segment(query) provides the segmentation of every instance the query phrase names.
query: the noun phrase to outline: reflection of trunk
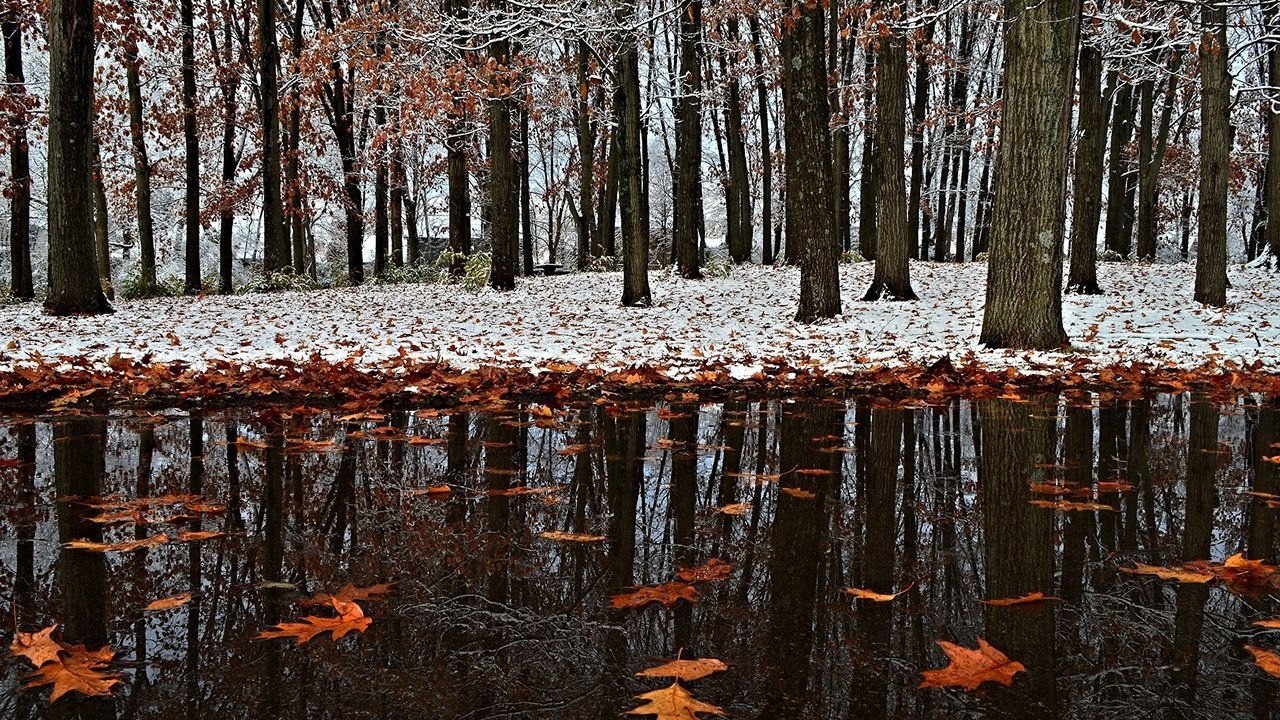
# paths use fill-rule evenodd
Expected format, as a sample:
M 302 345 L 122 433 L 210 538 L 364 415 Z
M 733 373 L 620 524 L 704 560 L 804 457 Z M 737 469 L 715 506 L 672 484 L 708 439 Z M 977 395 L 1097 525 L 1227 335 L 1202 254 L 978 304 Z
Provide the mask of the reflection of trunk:
M 722 424 L 724 428 L 724 463 L 719 492 L 717 496 L 717 506 L 721 507 L 738 502 L 740 477 L 743 472 L 742 458 L 746 439 L 747 403 L 740 401 L 725 403 Z M 711 555 L 718 555 L 722 544 L 728 545 L 736 519 L 727 514 L 722 514 L 720 524 L 720 536 L 712 546 Z
M 984 401 L 980 406 L 984 436 L 979 471 L 983 526 L 986 593 L 989 598 L 1008 598 L 1052 589 L 1054 570 L 1053 511 L 1032 506 L 1028 481 L 1044 482 L 1045 466 L 1051 463 L 1056 398 L 1023 405 L 1000 400 Z M 1056 716 L 1054 609 L 1051 603 L 1029 612 L 1025 609 L 984 606 L 985 637 L 990 643 L 1026 666 L 1028 673 L 1007 690 L 992 693 L 1001 717 L 1043 718 Z
M 675 417 L 670 419 L 669 436 L 673 444 L 671 466 L 671 497 L 674 528 L 673 540 L 676 567 L 690 567 L 696 564 L 696 549 L 693 536 L 696 506 L 698 463 L 698 405 L 675 405 Z M 692 637 L 692 605 L 683 603 L 675 608 L 675 648 L 689 647 Z
M 1067 411 L 1064 459 L 1066 466 L 1066 481 L 1069 488 L 1075 489 L 1092 485 L 1093 467 L 1093 418 L 1091 408 L 1072 406 Z M 1082 598 L 1086 539 L 1092 531 L 1094 513 L 1073 512 L 1065 513 L 1061 586 L 1060 592 L 1065 601 L 1078 602 Z
M 832 471 L 838 464 L 838 455 L 811 451 L 812 438 L 841 433 L 844 419 L 833 405 L 806 401 L 787 406 L 781 418 L 782 467 L 798 469 L 782 477 L 779 487 L 812 493 L 813 497 L 799 497 L 782 491 L 778 494 L 771 541 L 773 551 L 769 561 L 771 591 L 767 607 L 769 622 L 766 659 L 766 687 L 769 692 L 761 718 L 804 718 L 808 706 L 811 657 L 813 651 L 815 615 L 824 525 L 824 507 L 831 488 L 838 482 Z M 806 474 L 805 469 L 820 474 Z
M 101 526 L 85 521 L 86 506 L 75 504 L 71 498 L 101 495 L 105 466 L 107 422 L 101 419 L 79 419 L 53 425 L 53 457 L 59 541 L 63 543 L 73 539 L 83 539 L 98 542 L 102 540 Z M 108 644 L 106 608 L 107 570 L 105 555 L 98 553 L 62 549 L 58 553 L 57 577 L 60 593 L 60 625 L 63 639 L 70 644 L 84 643 L 90 650 Z M 93 699 L 75 703 L 65 700 L 51 708 L 52 717 L 79 718 L 114 718 L 114 702 L 109 699 Z
M 865 540 L 862 554 L 865 567 L 862 585 L 877 592 L 889 593 L 894 591 L 895 552 L 897 536 L 897 518 L 895 513 L 899 459 L 901 455 L 904 410 L 876 410 L 872 412 L 871 446 L 866 487 L 866 521 Z M 870 666 L 859 669 L 852 699 L 867 717 L 886 717 L 888 713 L 888 679 L 892 672 L 888 664 L 893 616 L 891 603 L 859 602 L 857 615 L 861 634 L 866 643 L 865 648 L 870 655 Z
M 1186 483 L 1186 506 L 1181 556 L 1183 562 L 1209 559 L 1213 532 L 1214 510 L 1216 503 L 1216 478 L 1218 463 L 1219 410 L 1206 396 L 1198 394 L 1192 397 Z M 1205 584 L 1183 584 L 1178 587 L 1173 649 L 1174 677 L 1188 701 L 1194 700 L 1203 627 L 1203 611 L 1210 589 Z
M 603 586 L 606 594 L 614 594 L 633 583 L 636 543 L 636 518 L 637 506 L 644 479 L 644 455 L 646 450 L 647 416 L 644 411 L 630 411 L 616 418 L 597 414 L 603 436 L 603 449 L 606 459 L 606 483 L 607 501 L 610 518 L 608 532 L 610 544 Z M 622 704 L 631 693 L 628 686 L 618 679 L 629 676 L 628 636 L 621 628 L 608 631 L 606 643 L 607 665 L 603 674 L 606 696 Z
M 7 118 L 10 131 L 9 153 L 10 157 L 10 239 L 11 291 L 15 299 L 28 300 L 34 297 L 31 257 L 30 229 L 31 187 L 27 133 L 27 112 L 24 106 L 26 90 L 22 51 L 22 30 L 15 14 L 5 13 L 0 19 L 0 32 L 3 36 L 4 52 L 4 70 L 7 80 L 5 94 L 15 103 L 10 107 L 15 116 Z
M 260 555 L 260 580 L 265 583 L 278 583 L 263 589 L 262 625 L 272 625 L 280 622 L 283 604 L 281 587 L 277 585 L 283 581 L 284 529 L 284 477 L 283 432 L 277 427 L 272 427 L 268 435 L 264 463 L 264 486 L 262 499 L 263 531 Z M 282 693 L 278 691 L 282 673 L 280 642 L 264 643 L 264 654 L 261 711 L 264 717 L 280 717 Z
M 510 525 L 512 498 L 500 495 L 492 495 L 487 501 L 489 552 L 485 560 L 489 563 L 488 596 L 493 602 L 507 603 L 510 592 L 510 584 L 508 576 L 509 552 L 507 545 L 507 532 Z M 509 419 L 489 418 L 489 423 L 484 465 L 487 489 L 491 491 L 501 491 L 510 487 L 513 477 L 517 475 L 516 458 L 516 433 Z
M 1275 398 L 1268 398 L 1263 403 L 1259 411 L 1254 442 L 1255 457 L 1253 465 L 1253 490 L 1262 493 L 1276 494 L 1280 489 L 1280 467 L 1261 458 L 1275 454 L 1276 444 L 1280 442 L 1280 405 Z M 1276 511 L 1268 506 L 1261 498 L 1253 497 L 1249 511 L 1246 552 L 1249 558 L 1270 561 L 1274 561 L 1274 530 L 1276 522 Z
M 192 596 L 187 609 L 185 673 L 186 685 L 185 700 L 187 717 L 197 717 L 201 697 L 199 681 L 200 661 L 200 648 L 199 637 L 202 599 L 200 591 L 202 584 L 202 543 L 194 542 L 188 544 L 187 590 Z M 188 492 L 197 496 L 203 495 L 204 459 L 203 437 L 204 433 L 203 416 L 193 412 L 189 420 L 189 441 L 190 455 Z M 189 525 L 191 531 L 201 531 L 201 521 L 198 515 Z
M 35 425 L 31 423 L 18 425 L 14 430 L 18 454 L 17 502 L 18 512 L 14 530 L 17 540 L 15 548 L 14 601 L 12 615 L 19 627 L 26 627 L 30 614 L 34 609 L 31 605 L 35 582 L 34 542 L 36 531 L 36 462 L 37 438 Z

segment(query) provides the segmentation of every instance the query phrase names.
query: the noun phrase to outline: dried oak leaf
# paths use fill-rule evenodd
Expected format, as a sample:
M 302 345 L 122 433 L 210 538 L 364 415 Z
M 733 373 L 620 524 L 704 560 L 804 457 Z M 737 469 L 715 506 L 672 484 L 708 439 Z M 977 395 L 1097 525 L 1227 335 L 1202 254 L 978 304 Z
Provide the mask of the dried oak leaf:
M 915 584 L 914 583 L 894 593 L 882 593 L 868 589 L 858 588 L 846 588 L 845 592 L 857 598 L 875 602 L 890 602 L 909 590 Z
M 1032 500 L 1028 502 L 1033 506 L 1070 512 L 1093 511 L 1115 511 L 1114 507 L 1104 504 L 1088 502 L 1077 502 L 1061 500 L 1057 501 L 1039 500 Z
M 715 513 L 733 516 L 740 516 L 745 515 L 752 507 L 752 502 L 740 502 L 725 505 L 714 509 Z
M 1006 607 L 1041 603 L 1060 600 L 1060 598 L 1045 595 L 1041 592 L 1034 592 L 1019 597 L 990 599 L 982 599 L 977 602 L 984 604 L 997 607 Z
M 1280 630 L 1280 618 L 1273 619 L 1257 621 L 1253 623 L 1256 626 L 1268 629 L 1275 629 Z
M 1254 655 L 1256 665 L 1274 677 L 1280 678 L 1280 654 L 1258 647 L 1245 644 L 1244 648 Z
M 113 543 L 104 543 L 85 540 L 73 540 L 63 544 L 62 548 L 92 552 L 130 552 L 166 544 L 171 540 L 164 532 L 143 539 Z
M 1120 568 L 1121 571 L 1132 574 L 1154 576 L 1163 580 L 1173 580 L 1181 583 L 1200 584 L 1209 582 L 1216 577 L 1207 567 L 1189 564 L 1176 568 L 1171 568 L 1147 565 L 1142 563 L 1135 563 L 1135 568 Z
M 120 683 L 119 676 L 104 670 L 115 654 L 108 646 L 91 651 L 87 650 L 84 645 L 67 646 L 62 645 L 62 652 L 56 660 L 44 663 L 35 671 L 24 678 L 24 687 L 31 688 L 47 685 L 54 686 L 50 698 L 51 703 L 69 692 L 77 692 L 88 697 L 104 697 L 110 695 L 114 686 Z
M 554 541 L 568 542 L 589 543 L 599 542 L 607 540 L 607 536 L 597 535 L 585 533 L 580 533 L 560 531 L 547 531 L 539 533 L 539 537 Z
M 668 677 L 687 682 L 691 682 L 728 669 L 727 665 L 720 660 L 712 658 L 704 658 L 692 660 L 678 659 L 666 661 L 662 664 L 637 672 L 636 675 L 642 677 Z
M 256 635 L 254 639 L 294 638 L 298 645 L 308 642 L 318 635 L 328 632 L 335 641 L 354 631 L 362 634 L 368 627 L 372 621 L 355 602 L 350 602 L 332 598 L 329 603 L 337 613 L 337 617 L 303 616 L 300 622 L 281 623 Z
M 1022 663 L 1010 660 L 1005 654 L 992 646 L 983 639 L 978 637 L 978 649 L 971 649 L 942 640 L 936 641 L 950 660 L 949 666 L 941 669 L 923 671 L 920 688 L 960 687 L 970 691 L 975 690 L 985 682 L 996 682 L 1006 686 L 1011 685 L 1015 675 L 1026 670 Z
M 652 603 L 658 603 L 668 608 L 672 607 L 681 600 L 696 604 L 699 598 L 698 592 L 694 586 L 686 582 L 676 581 L 671 581 L 661 585 L 648 587 L 637 587 L 628 592 L 614 595 L 610 598 L 610 607 L 614 609 L 626 609 L 641 608 Z
M 396 583 L 381 583 L 366 587 L 357 587 L 349 583 L 340 588 L 337 592 L 331 595 L 327 593 L 321 592 L 308 599 L 301 602 L 302 605 L 329 605 L 334 599 L 347 603 L 359 601 L 372 601 L 381 600 L 393 591 Z
M 163 611 L 172 609 L 188 604 L 192 598 L 191 593 L 182 593 L 153 601 L 144 607 L 144 611 Z
M 59 654 L 63 648 L 62 644 L 51 637 L 58 625 L 53 625 L 34 633 L 16 632 L 10 649 L 12 657 L 25 657 L 37 668 L 45 664 L 59 659 Z
M 1251 594 L 1270 591 L 1277 584 L 1277 567 L 1266 564 L 1259 560 L 1245 558 L 1242 554 L 1238 553 L 1228 558 L 1222 565 L 1214 565 L 1210 568 L 1231 592 L 1239 594 Z
M 711 558 L 699 566 L 679 569 L 676 574 L 677 578 L 684 581 L 693 583 L 702 582 L 715 582 L 727 579 L 732 571 L 732 565 L 718 558 Z
M 642 705 L 625 713 L 631 715 L 655 715 L 660 720 L 699 720 L 699 713 L 723 715 L 723 711 L 720 707 L 699 701 L 676 682 L 669 687 L 638 695 L 637 698 L 646 702 Z

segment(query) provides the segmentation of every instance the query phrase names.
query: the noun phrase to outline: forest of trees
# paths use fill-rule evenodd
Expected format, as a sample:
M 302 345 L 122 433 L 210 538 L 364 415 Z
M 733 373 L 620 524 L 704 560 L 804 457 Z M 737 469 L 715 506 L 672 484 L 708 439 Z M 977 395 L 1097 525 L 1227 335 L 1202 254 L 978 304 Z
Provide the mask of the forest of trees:
M 844 299 L 915 299 L 908 260 L 989 261 L 983 342 L 992 347 L 1058 348 L 1064 343 L 1062 292 L 1099 293 L 1099 260 L 1196 259 L 1195 302 L 1225 306 L 1228 260 L 1280 263 L 1280 225 L 1265 220 L 1280 209 L 1280 154 L 1267 152 L 1280 127 L 1280 1 L 1040 0 L 770 0 L 553 0 L 533 7 L 508 0 L 180 0 L 0 0 L 7 81 L 1 102 L 10 291 L 15 299 L 33 299 L 47 267 L 46 309 L 54 315 L 110 311 L 110 295 L 126 281 L 141 295 L 164 292 L 164 267 L 181 268 L 183 292 L 233 292 L 239 267 L 354 285 L 444 257 L 460 273 L 464 256 L 489 252 L 489 286 L 504 291 L 543 262 L 622 271 L 624 305 L 651 304 L 650 269 L 668 263 L 693 280 L 722 246 L 730 262 L 784 263 L 800 267 L 799 321 L 812 321 L 850 310 Z M 839 262 L 859 257 L 876 262 L 870 288 L 840 288 Z

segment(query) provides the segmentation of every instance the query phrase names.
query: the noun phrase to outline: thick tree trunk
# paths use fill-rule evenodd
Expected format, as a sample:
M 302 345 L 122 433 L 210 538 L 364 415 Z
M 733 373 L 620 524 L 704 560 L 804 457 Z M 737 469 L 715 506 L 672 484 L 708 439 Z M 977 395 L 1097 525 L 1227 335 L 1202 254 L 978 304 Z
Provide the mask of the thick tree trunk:
M 264 270 L 268 272 L 282 271 L 291 265 L 290 249 L 285 231 L 281 183 L 282 157 L 280 135 L 279 92 L 277 76 L 280 57 L 277 30 L 277 0 L 258 0 L 258 33 L 262 144 Z
M 509 89 L 494 87 L 495 96 L 488 100 L 490 169 L 489 184 L 491 211 L 491 242 L 492 264 L 488 286 L 498 290 L 514 290 L 517 260 L 519 208 L 518 182 L 513 154 L 512 131 L 512 100 Z M 510 69 L 510 42 L 505 38 L 495 38 L 490 41 L 490 56 L 500 70 Z M 495 9 L 505 9 L 505 0 L 494 0 Z
M 648 279 L 649 245 L 648 229 L 649 225 L 647 196 L 644 190 L 644 171 L 641 149 L 640 93 L 639 82 L 639 39 L 633 35 L 624 39 L 625 46 L 621 53 L 617 74 L 619 86 L 615 95 L 615 104 L 618 114 L 617 162 L 619 203 L 621 207 L 623 242 L 623 291 L 622 304 L 626 306 L 647 306 L 653 303 Z
M 1080 52 L 1080 72 L 1079 139 L 1076 151 L 1072 230 L 1067 292 L 1099 295 L 1102 291 L 1097 280 L 1097 229 L 1101 216 L 1101 196 L 1103 180 L 1103 167 L 1106 144 L 1106 114 L 1102 89 L 1103 56 L 1099 49 L 1085 45 Z
M 1232 138 L 1230 122 L 1230 95 L 1231 79 L 1228 73 L 1227 13 L 1225 0 L 1213 0 L 1202 7 L 1202 21 L 1205 31 L 1200 53 L 1203 94 L 1201 106 L 1199 215 L 1197 246 L 1195 301 L 1220 308 L 1226 306 L 1226 296 L 1228 164 Z
M 200 149 L 196 113 L 196 90 L 194 47 L 194 15 L 193 0 L 180 0 L 180 13 L 182 24 L 182 92 L 185 162 L 184 211 L 185 231 L 185 279 L 184 288 L 187 293 L 198 293 L 202 291 L 200 248 L 201 223 L 200 218 Z
M 5 90 L 13 116 L 5 119 L 9 130 L 10 180 L 10 217 L 9 238 L 11 273 L 10 291 L 16 300 L 29 300 L 34 298 L 30 240 L 31 186 L 29 153 L 27 133 L 26 89 L 22 50 L 22 31 L 15 10 L 0 16 L 0 32 L 3 36 L 6 83 Z
M 839 253 L 833 222 L 830 155 L 831 151 L 830 119 L 827 87 L 825 10 L 824 5 L 792 0 L 792 21 L 783 25 L 784 95 L 785 112 L 786 234 L 787 250 L 797 250 L 801 274 L 797 321 L 808 322 L 840 315 L 841 307 L 838 269 Z
M 727 61 L 723 53 L 720 57 L 722 73 L 729 78 L 725 112 L 725 130 L 727 138 L 728 164 L 728 185 L 726 189 L 726 205 L 728 209 L 727 244 L 731 260 L 736 263 L 747 263 L 751 262 L 753 238 L 751 196 L 746 147 L 743 128 L 741 87 L 734 66 Z M 738 38 L 738 20 L 732 17 L 728 22 L 729 39 L 736 42 Z
M 94 241 L 92 175 L 93 170 L 92 137 L 94 60 L 94 0 L 53 0 L 49 20 L 50 65 L 49 80 L 49 126 L 48 199 L 49 233 L 48 292 L 45 302 L 46 311 L 55 315 L 110 312 L 111 308 L 102 290 L 98 276 Z
M 901 28 L 894 28 L 886 36 L 882 30 L 879 48 L 879 70 L 876 88 L 876 154 L 879 164 L 880 187 L 876 207 L 878 242 L 873 281 L 863 300 L 877 300 L 883 297 L 893 300 L 912 300 L 916 297 L 910 281 L 908 260 L 912 243 L 909 233 L 906 183 L 903 172 L 905 165 L 904 150 L 905 140 L 907 61 L 906 39 Z M 885 7 L 885 18 L 894 16 L 889 7 Z
M 1067 159 L 1080 17 L 1080 0 L 1045 0 L 1031 4 L 1024 0 L 1005 0 L 1005 37 L 1004 104 L 996 183 L 986 301 L 981 341 L 991 347 L 1060 348 L 1066 341 L 1061 305 Z
M 701 0 L 681 0 L 679 31 L 679 69 L 678 96 L 675 101 L 676 146 L 675 151 L 675 173 L 673 179 L 674 215 L 672 238 L 679 272 L 686 279 L 701 278 L 698 248 L 698 227 L 701 199 L 702 130 L 701 116 L 702 68 L 700 35 L 701 29 Z
M 864 260 L 874 260 L 877 256 L 877 199 L 879 183 L 878 173 L 879 164 L 876 158 L 876 151 L 874 103 L 865 103 L 866 115 L 864 119 L 859 188 L 859 208 L 858 249 Z M 864 85 L 871 86 L 875 75 L 876 56 L 874 52 L 867 50 L 864 71 Z M 918 190 L 919 173 L 913 173 L 912 190 L 915 197 L 913 208 L 919 206 Z M 913 168 L 918 147 L 913 137 Z M 920 162 L 923 163 L 923 152 L 920 148 Z M 909 229 L 908 234 L 919 231 Z M 917 252 L 913 249 L 912 256 L 917 256 Z

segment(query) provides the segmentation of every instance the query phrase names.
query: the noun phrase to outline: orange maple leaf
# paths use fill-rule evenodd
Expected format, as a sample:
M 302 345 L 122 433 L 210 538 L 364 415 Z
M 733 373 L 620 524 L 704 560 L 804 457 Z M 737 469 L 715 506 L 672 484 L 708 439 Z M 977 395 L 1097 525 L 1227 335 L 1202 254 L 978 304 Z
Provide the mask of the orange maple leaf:
M 635 696 L 646 703 L 625 713 L 631 715 L 655 715 L 660 720 L 698 720 L 698 716 L 703 713 L 720 715 L 724 712 L 720 707 L 699 701 L 676 682 L 669 687 Z
M 936 641 L 950 660 L 949 666 L 941 669 L 923 671 L 920 688 L 960 687 L 970 691 L 975 690 L 985 682 L 996 682 L 1006 686 L 1011 685 L 1015 674 L 1027 670 L 1021 662 L 1011 660 L 1005 654 L 992 646 L 982 638 L 978 638 L 978 649 L 971 649 L 942 640 Z
M 293 637 L 298 645 L 308 642 L 318 635 L 328 632 L 335 641 L 354 631 L 362 633 L 368 628 L 372 621 L 355 602 L 344 601 L 333 597 L 329 602 L 337 613 L 337 617 L 304 616 L 300 622 L 281 623 L 256 635 L 254 639 L 267 639 Z
M 77 692 L 88 697 L 104 697 L 110 695 L 113 687 L 121 682 L 119 676 L 103 670 L 116 654 L 108 646 L 91 651 L 87 650 L 84 645 L 66 647 L 66 651 L 56 662 L 47 662 L 25 678 L 24 687 L 30 688 L 52 684 L 53 690 L 49 702 L 54 702 L 67 692 Z

